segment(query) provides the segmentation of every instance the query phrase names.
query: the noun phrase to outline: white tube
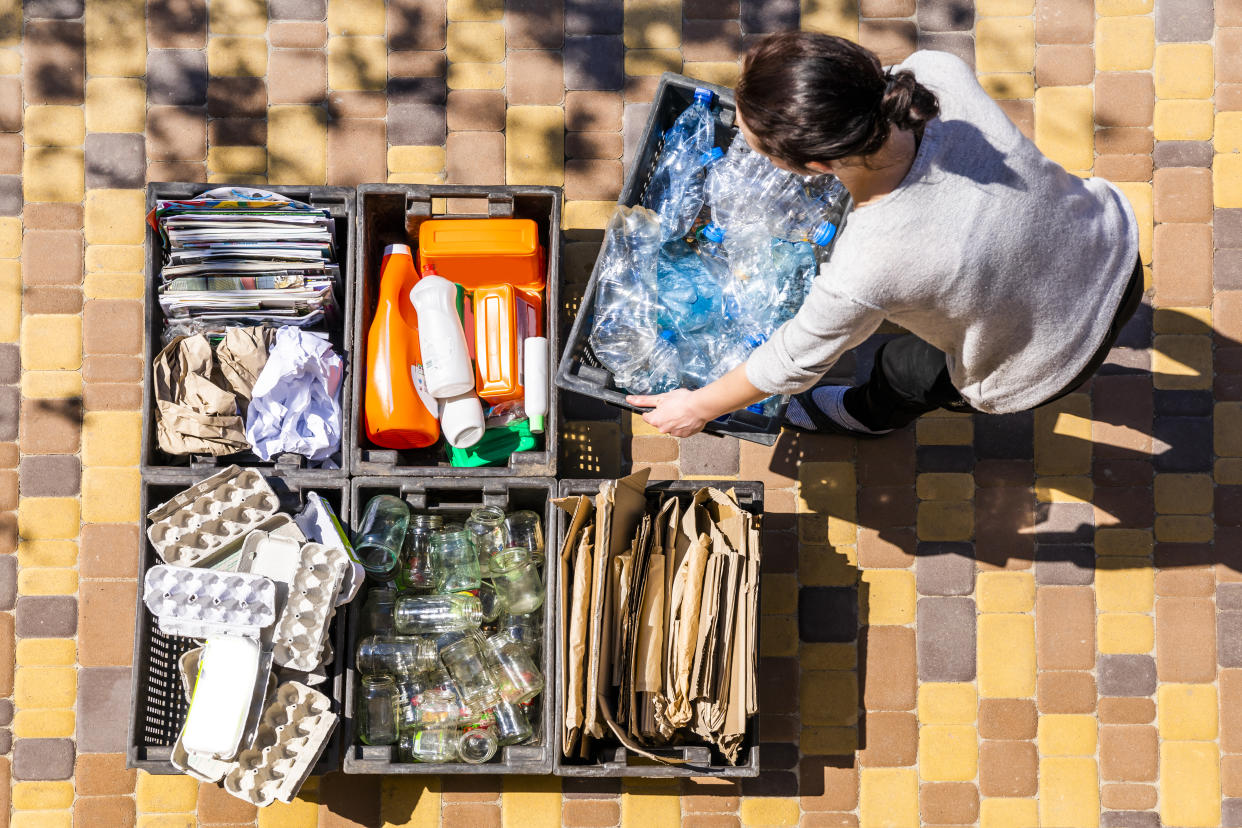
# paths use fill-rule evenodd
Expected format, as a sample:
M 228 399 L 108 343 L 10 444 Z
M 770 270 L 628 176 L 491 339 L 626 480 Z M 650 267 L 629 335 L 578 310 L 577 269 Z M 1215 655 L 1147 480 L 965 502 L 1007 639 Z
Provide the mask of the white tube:
M 457 310 L 457 285 L 433 273 L 425 272 L 410 292 L 410 300 L 417 314 L 419 341 L 426 383 L 430 394 L 439 399 L 451 398 L 472 391 L 475 385 L 475 377 L 460 316 Z
M 478 443 L 484 435 L 485 423 L 482 406 L 478 398 L 472 391 L 446 400 L 441 400 L 441 415 L 440 422 L 441 430 L 447 442 L 455 448 L 468 448 Z
M 530 337 L 525 340 L 524 349 L 524 364 L 525 410 L 529 420 L 532 433 L 543 433 L 549 406 L 548 367 L 549 351 L 547 337 Z

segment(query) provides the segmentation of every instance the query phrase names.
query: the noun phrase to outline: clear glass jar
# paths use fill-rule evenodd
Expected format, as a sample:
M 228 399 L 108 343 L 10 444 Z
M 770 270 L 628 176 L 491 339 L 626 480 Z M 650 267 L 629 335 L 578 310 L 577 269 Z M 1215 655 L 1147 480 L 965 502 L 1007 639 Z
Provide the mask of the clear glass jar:
M 353 540 L 353 547 L 356 559 L 362 565 L 370 579 L 376 582 L 386 583 L 392 580 L 397 572 L 410 515 L 408 506 L 402 499 L 389 495 L 378 495 L 371 498 L 366 507 Z
M 500 508 L 487 506 L 474 508 L 465 523 L 465 529 L 473 537 L 480 568 L 485 577 L 491 576 L 490 562 L 493 555 L 501 551 L 506 545 L 506 533 L 504 527 L 505 514 Z
M 501 699 L 498 678 L 494 673 L 478 637 L 467 636 L 441 650 L 440 657 L 449 674 L 456 682 L 466 706 L 473 710 L 483 710 L 497 703 Z
M 537 566 L 526 549 L 519 547 L 510 547 L 492 557 L 492 582 L 506 609 L 513 614 L 525 614 L 535 611 L 542 605 L 545 595 L 543 583 Z
M 413 728 L 419 730 L 455 728 L 461 718 L 460 705 L 455 690 L 446 686 L 429 686 L 413 698 L 411 718 Z
M 498 633 L 487 639 L 487 644 L 491 651 L 491 656 L 500 667 L 501 696 L 506 700 L 515 703 L 528 702 L 541 692 L 545 685 L 544 677 L 526 647 L 504 633 Z
M 416 676 L 430 671 L 438 661 L 438 652 L 434 641 L 414 636 L 368 636 L 358 643 L 355 661 L 356 668 L 362 675 L 376 675 L 387 674 L 395 678 Z
M 458 746 L 462 737 L 456 726 L 448 728 L 432 730 L 408 731 L 401 734 L 397 750 L 399 761 L 408 762 L 441 763 L 458 761 Z
M 396 591 L 392 589 L 373 587 L 369 590 L 362 612 L 363 616 L 364 635 L 371 635 L 390 636 L 395 634 L 394 619 L 394 608 L 396 597 Z
M 490 623 L 496 621 L 500 616 L 504 608 L 504 603 L 491 582 L 483 582 L 474 593 L 480 602 L 484 623 Z
M 521 705 L 503 701 L 494 707 L 494 729 L 498 744 L 502 746 L 522 743 L 530 739 L 533 733 L 533 729 L 524 709 Z
M 397 577 L 398 587 L 402 590 L 429 590 L 435 588 L 435 570 L 431 557 L 431 538 L 434 533 L 443 529 L 443 519 L 441 515 L 412 514 L 404 541 L 400 568 Z
M 388 745 L 397 742 L 399 713 L 398 702 L 398 692 L 392 677 L 386 676 L 362 676 L 355 711 L 355 723 L 360 741 L 368 745 Z
M 542 564 L 545 558 L 545 550 L 541 519 L 538 513 L 530 510 L 521 510 L 509 514 L 505 520 L 505 526 L 507 537 L 507 546 L 514 547 L 522 547 L 528 551 L 537 564 Z
M 523 614 L 516 614 L 507 611 L 500 617 L 498 627 L 499 631 L 505 633 L 515 640 L 527 647 L 532 656 L 537 656 L 541 648 L 543 639 L 543 612 L 538 612 Z
M 398 712 L 398 730 L 403 731 L 416 729 L 418 724 L 418 711 L 416 705 L 417 700 L 427 689 L 426 676 L 398 677 L 395 682 L 397 692 Z
M 478 599 L 465 592 L 445 595 L 400 596 L 396 601 L 394 619 L 397 632 L 403 635 L 421 635 L 466 630 L 479 627 L 482 621 L 482 613 Z
M 462 733 L 458 746 L 458 753 L 462 761 L 471 764 L 481 764 L 488 761 L 495 756 L 499 746 L 497 739 L 490 728 L 473 728 Z
M 466 530 L 455 526 L 433 533 L 430 541 L 431 559 L 436 578 L 435 587 L 438 592 L 456 592 L 475 589 L 481 585 L 480 563 L 472 537 Z

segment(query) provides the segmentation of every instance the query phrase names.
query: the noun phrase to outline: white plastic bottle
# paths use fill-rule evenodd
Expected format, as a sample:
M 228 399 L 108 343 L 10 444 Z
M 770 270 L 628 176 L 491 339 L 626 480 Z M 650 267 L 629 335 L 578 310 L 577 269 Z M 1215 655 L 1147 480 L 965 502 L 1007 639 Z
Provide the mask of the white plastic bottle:
M 455 448 L 468 448 L 478 443 L 484 435 L 485 423 L 483 409 L 478 397 L 472 391 L 441 401 L 440 427 L 446 441 Z
M 529 420 L 532 433 L 543 433 L 549 405 L 548 370 L 548 341 L 546 337 L 530 337 L 524 340 L 524 362 L 523 366 L 525 394 L 524 407 Z
M 456 397 L 474 390 L 475 378 L 460 316 L 457 310 L 458 286 L 435 273 L 429 266 L 424 266 L 422 277 L 410 291 L 410 300 L 418 316 L 419 340 L 426 382 L 430 394 L 439 399 Z

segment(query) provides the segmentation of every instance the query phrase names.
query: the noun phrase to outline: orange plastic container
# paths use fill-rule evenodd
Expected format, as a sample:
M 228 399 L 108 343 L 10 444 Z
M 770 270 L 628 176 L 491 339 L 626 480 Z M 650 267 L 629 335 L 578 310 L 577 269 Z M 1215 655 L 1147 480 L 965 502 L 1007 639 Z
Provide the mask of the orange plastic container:
M 368 334 L 366 359 L 367 367 L 364 409 L 366 437 L 378 446 L 397 449 L 422 448 L 436 443 L 441 431 L 433 411 L 438 407 L 423 383 L 416 314 L 408 295 L 419 278 L 409 247 L 405 245 L 391 245 L 384 250 L 377 306 Z
M 421 264 L 432 264 L 440 275 L 470 290 L 503 284 L 530 291 L 542 291 L 546 282 L 545 253 L 540 244 L 536 222 L 528 219 L 438 219 L 423 222 L 419 228 L 419 255 Z
M 475 330 L 476 393 L 491 404 L 524 397 L 523 372 L 523 348 L 526 337 L 542 336 L 542 323 L 541 302 L 537 296 L 528 295 L 506 284 L 475 289 L 473 293 L 473 311 Z

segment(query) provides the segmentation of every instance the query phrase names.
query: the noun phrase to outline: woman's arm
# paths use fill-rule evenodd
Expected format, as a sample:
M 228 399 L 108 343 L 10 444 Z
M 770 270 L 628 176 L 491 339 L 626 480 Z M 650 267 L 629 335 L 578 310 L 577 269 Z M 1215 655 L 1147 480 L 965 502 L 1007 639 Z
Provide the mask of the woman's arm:
M 677 437 L 688 437 L 702 430 L 706 423 L 724 414 L 738 410 L 771 396 L 756 387 L 747 379 L 745 363 L 739 365 L 717 380 L 698 390 L 679 389 L 656 395 L 630 395 L 625 399 L 632 405 L 654 409 L 642 415 L 645 421 L 662 432 Z

